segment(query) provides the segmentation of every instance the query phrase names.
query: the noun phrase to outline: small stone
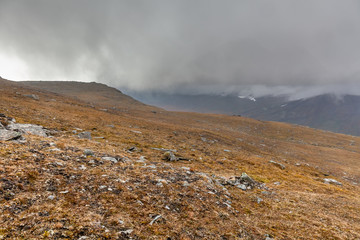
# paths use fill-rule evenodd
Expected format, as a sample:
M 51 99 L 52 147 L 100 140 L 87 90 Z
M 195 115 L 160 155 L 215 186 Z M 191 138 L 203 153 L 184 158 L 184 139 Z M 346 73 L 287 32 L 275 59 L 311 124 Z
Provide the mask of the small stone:
M 340 185 L 340 186 L 343 184 L 334 179 L 326 178 L 324 179 L 323 179 L 325 184 L 327 184 Z
M 269 234 L 265 234 L 264 236 L 266 237 L 265 240 L 274 240 L 273 236 Z
M 276 162 L 272 160 L 270 160 L 269 163 L 271 163 L 276 166 L 283 170 L 285 169 L 285 166 L 283 164 Z
M 142 132 L 141 131 L 131 130 L 131 132 L 138 134 L 142 134 Z
M 78 168 L 81 170 L 86 170 L 87 168 L 83 165 L 82 165 Z
M 78 238 L 78 240 L 85 240 L 90 238 L 86 236 L 80 236 L 82 237 Z
M 184 181 L 182 185 L 185 187 L 186 187 L 190 186 L 189 182 L 185 181 Z
M 26 97 L 31 98 L 35 100 L 39 100 L 39 96 L 34 94 L 25 94 L 22 96 Z
M 82 132 L 78 134 L 78 137 L 82 139 L 92 139 L 91 134 L 91 132 L 85 131 L 86 132 Z
M 60 152 L 61 150 L 57 148 L 53 148 L 48 150 L 50 152 Z
M 85 149 L 84 151 L 84 155 L 89 156 L 94 156 L 94 152 L 90 149 Z
M 140 156 L 139 160 L 137 160 L 137 162 L 142 163 L 144 163 L 146 161 L 146 157 L 144 156 Z
M 109 161 L 114 162 L 112 163 L 117 163 L 118 161 L 116 158 L 112 157 L 105 156 L 107 157 L 102 157 L 102 160 Z
M 132 233 L 134 231 L 132 229 L 129 229 L 121 231 L 118 233 L 121 234 L 127 235 Z
M 168 151 L 164 153 L 163 158 L 164 160 L 171 161 L 176 161 L 178 160 L 174 154 L 173 152 L 169 151 Z
M 105 139 L 105 137 L 99 136 L 97 137 L 92 137 L 95 139 Z
M 241 190 L 246 191 L 247 189 L 246 185 L 242 184 L 239 184 L 235 186 L 241 189 Z
M 250 183 L 254 183 L 255 181 L 249 176 L 245 173 L 242 173 L 240 178 L 241 180 L 242 181 Z

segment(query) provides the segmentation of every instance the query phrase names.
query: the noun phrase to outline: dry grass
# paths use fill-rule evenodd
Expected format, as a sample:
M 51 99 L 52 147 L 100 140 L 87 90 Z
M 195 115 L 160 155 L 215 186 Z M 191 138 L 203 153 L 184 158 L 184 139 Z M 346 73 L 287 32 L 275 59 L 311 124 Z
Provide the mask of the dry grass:
M 238 239 L 265 239 L 265 233 L 277 239 L 360 239 L 360 195 L 359 191 L 360 175 L 360 138 L 280 123 L 264 122 L 239 117 L 158 111 L 154 113 L 145 106 L 132 104 L 129 108 L 124 103 L 106 112 L 100 109 L 107 108 L 104 102 L 91 104 L 71 98 L 4 82 L 0 87 L 0 112 L 15 118 L 20 122 L 40 124 L 55 131 L 53 139 L 26 135 L 27 143 L 23 144 L 8 142 L 0 142 L 0 207 L 2 214 L 0 218 L 0 239 L 77 239 L 82 236 L 87 236 L 91 239 L 125 239 L 131 237 L 137 239 Z M 265 183 L 269 190 L 257 189 L 244 191 L 232 186 L 223 186 L 215 181 L 220 177 L 240 176 L 243 171 L 258 181 Z M 176 155 L 193 161 L 164 162 L 162 158 L 163 152 L 152 148 L 177 149 Z M 93 136 L 105 139 L 81 140 L 72 132 L 77 127 L 91 132 Z M 333 178 L 343 183 L 343 187 L 323 184 L 323 178 Z M 102 160 L 103 156 L 122 157 L 121 161 L 114 163 Z M 39 101 L 24 97 L 23 94 L 36 94 L 40 97 Z M 83 156 L 84 149 L 94 150 L 95 156 Z M 283 164 L 285 169 L 269 163 L 270 159 Z M 162 215 L 158 220 L 150 224 L 157 215 Z M 131 152 L 128 148 L 136 146 L 136 150 Z M 48 196 L 55 196 L 51 201 Z M 129 235 L 126 230 L 133 230 Z M 50 142 L 57 146 L 49 146 Z

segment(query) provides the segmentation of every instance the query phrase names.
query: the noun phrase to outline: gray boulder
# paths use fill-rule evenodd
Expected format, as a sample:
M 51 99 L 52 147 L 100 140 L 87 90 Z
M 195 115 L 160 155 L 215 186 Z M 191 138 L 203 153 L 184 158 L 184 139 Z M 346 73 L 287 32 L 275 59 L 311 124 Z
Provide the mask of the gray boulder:
M 0 141 L 5 141 L 16 140 L 22 137 L 22 134 L 18 132 L 8 130 L 4 129 L 0 129 Z
M 172 151 L 168 151 L 164 153 L 163 158 L 164 160 L 171 161 L 177 161 L 178 159 L 174 154 Z
M 223 178 L 219 179 L 219 183 L 222 185 L 228 185 L 235 186 L 240 189 L 244 190 L 244 191 L 252 189 L 256 187 L 261 188 L 265 187 L 261 184 L 252 179 L 252 178 L 245 173 L 242 173 L 241 176 L 235 176 L 231 177 L 228 179 Z
M 78 134 L 78 136 L 79 138 L 84 139 L 92 139 L 91 134 L 91 132 L 85 131 Z
M 25 134 L 29 134 L 36 135 L 44 137 L 47 137 L 48 135 L 48 130 L 44 129 L 42 126 L 38 125 L 30 124 L 25 124 L 11 123 L 6 127 L 10 130 L 16 131 Z

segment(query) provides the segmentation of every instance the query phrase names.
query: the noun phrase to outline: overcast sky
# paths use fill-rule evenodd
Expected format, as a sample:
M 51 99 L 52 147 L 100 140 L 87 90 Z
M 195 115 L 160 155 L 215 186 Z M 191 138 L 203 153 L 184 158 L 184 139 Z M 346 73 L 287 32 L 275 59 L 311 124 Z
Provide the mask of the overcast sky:
M 306 92 L 312 94 L 329 91 L 360 93 L 360 1 L 356 0 L 192 0 L 19 0 L 0 0 L 0 77 L 16 80 L 28 79 L 35 80 L 70 80 L 103 82 L 115 87 L 142 90 L 221 92 L 241 91 L 252 89 L 258 94 L 265 94 L 269 92 L 293 93 Z

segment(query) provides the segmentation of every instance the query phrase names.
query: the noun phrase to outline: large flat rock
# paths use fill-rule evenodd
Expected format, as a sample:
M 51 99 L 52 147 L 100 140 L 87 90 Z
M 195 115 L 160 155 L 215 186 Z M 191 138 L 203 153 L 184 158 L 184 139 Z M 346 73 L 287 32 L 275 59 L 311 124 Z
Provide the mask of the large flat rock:
M 22 135 L 21 133 L 14 131 L 10 130 L 0 129 L 0 141 L 6 141 L 15 140 L 21 137 Z

